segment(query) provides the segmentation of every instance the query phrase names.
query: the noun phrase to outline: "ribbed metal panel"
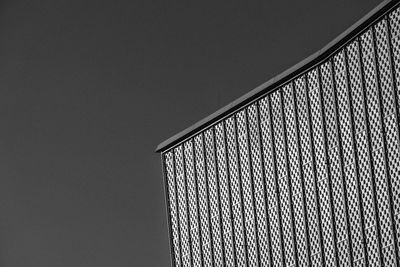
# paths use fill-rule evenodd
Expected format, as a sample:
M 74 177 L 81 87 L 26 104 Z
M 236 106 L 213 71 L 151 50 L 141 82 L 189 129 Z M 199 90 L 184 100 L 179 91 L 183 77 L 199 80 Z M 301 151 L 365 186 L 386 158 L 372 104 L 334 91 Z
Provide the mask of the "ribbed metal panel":
M 346 51 L 342 49 L 334 58 L 334 79 L 336 90 L 336 116 L 338 120 L 338 137 L 340 137 L 341 141 L 343 178 L 344 182 L 343 185 L 346 189 L 345 199 L 347 197 L 347 227 L 349 242 L 351 249 L 349 256 L 354 266 L 365 266 L 365 240 L 363 236 L 365 229 L 363 222 L 361 194 L 359 184 L 359 173 L 357 159 L 355 154 L 354 129 L 354 117 L 351 102 L 351 94 L 349 90 L 349 79 L 348 68 L 346 62 Z
M 317 195 L 317 185 L 315 177 L 315 160 L 313 154 L 313 145 L 311 131 L 311 119 L 309 115 L 310 111 L 309 106 L 310 104 L 308 100 L 308 85 L 307 87 L 308 80 L 306 75 L 299 78 L 295 81 L 296 103 L 298 107 L 298 112 L 300 139 L 300 148 L 303 166 L 302 167 L 303 173 L 304 187 L 306 202 L 306 208 L 307 222 L 309 234 L 309 259 L 312 266 L 322 266 L 321 230 L 320 229 L 321 221 L 319 207 L 319 203 Z
M 266 186 L 268 206 L 268 210 L 270 223 L 272 255 L 272 266 L 283 266 L 283 252 L 282 247 L 283 243 L 282 240 L 280 212 L 279 199 L 277 192 L 276 173 L 276 167 L 275 169 L 276 162 L 273 151 L 272 125 L 269 97 L 266 97 L 260 101 L 260 106 L 262 142 L 262 147 L 265 161 L 264 166 L 266 178 Z
M 256 228 L 254 206 L 254 200 L 253 195 L 254 193 L 252 184 L 252 178 L 250 172 L 250 159 L 248 141 L 248 135 L 246 121 L 246 114 L 244 109 L 237 114 L 236 118 L 238 141 L 238 152 L 239 158 L 240 174 L 242 186 L 243 200 L 245 223 L 245 230 L 246 234 L 247 244 L 246 248 L 248 252 L 248 262 L 250 266 L 258 266 L 258 253 L 256 233 Z
M 232 208 L 231 196 L 231 192 L 227 167 L 227 160 L 225 140 L 225 134 L 223 122 L 215 126 L 216 153 L 217 159 L 217 165 L 219 181 L 221 213 L 223 233 L 225 261 L 227 266 L 235 266 L 235 261 L 234 238 L 233 231 Z
M 258 239 L 260 259 L 260 266 L 270 266 L 270 254 L 271 250 L 269 232 L 269 220 L 267 212 L 266 199 L 267 198 L 263 165 L 264 161 L 261 148 L 261 143 L 260 126 L 258 104 L 253 104 L 247 108 L 249 134 L 251 157 L 252 173 L 254 181 L 254 197 L 257 222 Z
M 208 184 L 206 178 L 205 164 L 203 144 L 203 135 L 199 135 L 194 138 L 195 146 L 195 169 L 197 174 L 198 190 L 199 199 L 200 221 L 201 236 L 204 266 L 213 266 L 212 248 L 211 237 L 211 231 L 208 195 Z
M 219 206 L 220 202 L 219 197 L 219 190 L 217 173 L 216 168 L 216 163 L 214 142 L 213 127 L 204 133 L 205 141 L 206 171 L 206 175 L 208 182 L 209 199 L 210 209 L 211 222 L 212 236 L 213 249 L 214 263 L 216 267 L 223 266 L 224 261 L 223 248 L 223 241 L 221 237 L 221 219 Z
M 277 176 L 276 176 L 278 188 L 278 192 L 280 203 L 281 216 L 284 254 L 284 266 L 293 266 L 295 263 L 295 259 L 293 234 L 291 210 L 291 202 L 289 188 L 289 178 L 286 163 L 285 142 L 283 125 L 284 121 L 283 119 L 281 93 L 280 91 L 277 91 L 271 95 L 271 105 L 274 142 L 276 157 Z
M 396 8 L 383 14 L 374 22 L 321 62 L 215 124 L 163 152 L 162 158 L 165 177 L 173 266 L 288 266 L 400 266 L 400 123 L 400 9 Z
M 196 267 L 202 266 L 201 240 L 200 233 L 200 227 L 198 201 L 198 192 L 197 177 L 195 172 L 194 157 L 194 147 L 193 141 L 191 141 L 184 144 L 184 154 L 186 166 L 187 192 L 189 211 L 190 228 L 191 250 L 192 250 L 193 266 Z
M 287 162 L 289 169 L 291 183 L 292 207 L 296 245 L 296 248 L 299 266 L 309 266 L 309 256 L 308 245 L 309 247 L 307 236 L 307 219 L 305 203 L 304 178 L 301 168 L 300 156 L 298 126 L 298 118 L 297 109 L 295 101 L 295 94 L 293 86 L 291 85 L 285 87 L 282 93 L 283 95 L 283 101 L 285 122 L 285 126 L 287 134 L 287 153 L 288 155 Z
M 247 266 L 247 261 L 246 240 L 244 227 L 244 223 L 243 202 L 241 185 L 239 176 L 239 172 L 236 135 L 236 131 L 235 118 L 231 117 L 226 120 L 225 124 L 227 153 L 228 159 L 228 169 L 230 176 L 230 180 L 232 196 L 232 205 L 234 225 L 235 246 L 237 261 L 237 266 Z

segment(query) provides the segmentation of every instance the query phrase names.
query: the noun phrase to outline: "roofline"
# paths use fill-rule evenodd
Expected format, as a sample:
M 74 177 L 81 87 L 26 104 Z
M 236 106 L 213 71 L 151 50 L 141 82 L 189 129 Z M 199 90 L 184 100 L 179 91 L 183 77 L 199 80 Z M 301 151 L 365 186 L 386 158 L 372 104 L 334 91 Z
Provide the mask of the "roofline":
M 331 56 L 335 52 L 364 30 L 388 11 L 400 2 L 397 0 L 385 0 L 346 30 L 322 48 L 310 56 L 293 66 L 264 83 L 208 116 L 182 131 L 159 144 L 154 152 L 163 152 L 190 137 L 194 134 L 210 126 L 223 118 L 245 106 L 264 95 L 273 91 L 278 88 L 286 82 L 299 75 Z

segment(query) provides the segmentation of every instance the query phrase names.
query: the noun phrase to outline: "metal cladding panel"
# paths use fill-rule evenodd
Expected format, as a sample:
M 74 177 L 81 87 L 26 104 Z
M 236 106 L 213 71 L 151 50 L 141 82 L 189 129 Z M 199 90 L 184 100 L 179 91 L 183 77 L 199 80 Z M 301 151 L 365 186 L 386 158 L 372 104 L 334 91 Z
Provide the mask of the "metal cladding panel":
M 223 245 L 221 235 L 222 234 L 221 227 L 221 221 L 219 201 L 219 187 L 217 174 L 216 167 L 215 148 L 214 143 L 214 135 L 213 128 L 211 128 L 204 133 L 205 141 L 206 168 L 206 176 L 208 181 L 209 201 L 210 206 L 212 237 L 213 248 L 214 262 L 215 266 L 223 266 L 224 260 L 223 249 Z
M 376 61 L 376 55 L 374 49 L 374 33 L 373 29 L 369 29 L 366 33 L 361 36 L 362 61 L 365 80 L 366 94 L 367 109 L 371 143 L 373 172 L 377 197 L 379 231 L 382 255 L 382 265 L 387 266 L 394 266 L 395 262 L 393 233 L 392 232 L 392 222 L 390 219 L 390 208 L 388 187 L 386 179 L 387 171 L 387 167 L 385 163 L 386 159 L 386 153 L 384 145 L 383 132 L 382 117 L 381 113 L 383 109 L 379 93 L 379 88 Z
M 233 230 L 231 193 L 228 174 L 227 168 L 225 138 L 224 125 L 221 123 L 215 126 L 216 154 L 217 160 L 217 164 L 219 183 L 219 187 L 222 223 L 223 233 L 225 261 L 227 266 L 234 266 L 235 261 L 234 258 L 234 245 Z
M 394 93 L 393 97 L 395 98 L 395 105 L 397 105 L 397 118 L 399 118 L 400 110 L 399 100 L 400 98 L 400 9 L 397 9 L 389 15 L 389 31 L 388 31 L 390 46 L 390 54 L 392 61 L 392 77 L 394 85 L 393 89 Z M 400 164 L 397 164 L 397 166 L 393 166 L 390 171 L 391 177 L 391 184 L 393 195 L 393 206 L 395 219 L 397 242 L 397 250 L 400 251 L 400 245 L 399 241 L 400 237 L 400 179 L 397 178 L 400 177 Z M 392 158 L 399 158 L 400 149 L 399 148 L 400 144 L 399 135 L 399 125 L 397 122 L 397 137 L 393 137 L 393 139 L 397 139 L 397 148 L 390 152 Z M 393 131 L 392 129 L 388 129 L 388 131 Z M 396 120 L 399 122 L 399 119 Z
M 179 224 L 178 211 L 176 190 L 175 175 L 174 158 L 173 151 L 166 153 L 164 157 L 166 170 L 166 175 L 168 186 L 167 185 L 169 210 L 170 222 L 172 234 L 173 256 L 176 266 L 181 266 L 181 261 L 182 263 L 180 244 L 181 246 L 180 237 Z
M 283 90 L 283 101 L 285 122 L 285 126 L 287 134 L 287 153 L 288 155 L 287 162 L 289 169 L 291 184 L 292 203 L 294 228 L 296 244 L 295 244 L 298 257 L 298 266 L 309 266 L 309 258 L 307 245 L 307 234 L 305 202 L 304 179 L 301 169 L 300 150 L 298 146 L 299 142 L 297 111 L 295 100 L 295 94 L 292 84 Z
M 378 241 L 378 227 L 376 219 L 376 195 L 374 191 L 372 171 L 371 170 L 371 164 L 369 144 L 367 139 L 368 133 L 366 117 L 366 110 L 364 94 L 363 79 L 361 71 L 361 59 L 358 39 L 347 46 L 349 75 L 349 79 L 352 109 L 355 128 L 354 135 L 356 146 L 356 155 L 358 159 L 360 185 L 359 190 L 362 192 L 361 197 L 361 203 L 363 212 L 365 229 L 365 243 L 367 256 L 366 261 L 371 266 L 380 266 L 379 260 L 380 256 Z
M 260 259 L 260 266 L 269 266 L 270 262 L 270 249 L 271 251 L 269 240 L 269 219 L 267 214 L 266 199 L 265 182 L 263 170 L 263 160 L 261 148 L 261 140 L 259 118 L 259 112 L 257 103 L 247 107 L 248 117 L 250 148 L 252 171 L 254 182 L 254 197 L 257 222 L 257 229 Z
M 394 5 L 374 21 L 323 60 L 233 113 L 163 152 L 162 158 L 166 184 L 166 196 L 173 266 L 241 266 L 400 266 L 400 105 L 400 9 Z
M 195 169 L 197 174 L 198 190 L 199 205 L 200 217 L 199 223 L 201 232 L 201 238 L 203 257 L 203 261 L 205 266 L 212 266 L 213 262 L 212 252 L 211 235 L 211 231 L 208 195 L 208 187 L 206 177 L 204 156 L 203 141 L 203 135 L 199 135 L 194 138 L 195 146 Z
M 190 231 L 191 246 L 193 262 L 193 266 L 196 267 L 201 266 L 202 260 L 201 250 L 200 235 L 199 208 L 198 210 L 198 193 L 197 178 L 195 173 L 194 158 L 194 147 L 193 140 L 184 144 L 184 154 L 186 166 L 187 192 L 188 203 L 189 209 Z
M 351 96 L 349 89 L 349 75 L 346 63 L 346 51 L 342 49 L 334 58 L 334 81 L 336 86 L 337 102 L 337 113 L 339 130 L 338 135 L 341 139 L 342 153 L 342 159 L 344 186 L 346 187 L 347 207 L 348 228 L 352 253 L 350 256 L 355 265 L 360 266 L 365 266 L 364 241 L 363 234 L 365 230 L 364 223 L 363 225 L 361 194 L 359 186 L 359 176 L 357 158 L 355 154 L 354 117 L 352 113 Z
M 324 109 L 324 117 L 327 142 L 327 150 L 329 169 L 331 176 L 331 182 L 333 214 L 334 218 L 333 223 L 335 230 L 335 240 L 337 253 L 338 263 L 339 266 L 350 266 L 350 256 L 351 258 L 348 230 L 347 213 L 348 209 L 347 204 L 346 186 L 344 182 L 343 165 L 343 156 L 341 155 L 341 151 L 339 129 L 337 114 L 337 104 L 336 91 L 334 86 L 333 75 L 334 70 L 330 60 L 321 66 L 322 86 L 322 98 Z
M 381 100 L 382 109 L 381 114 L 383 123 L 382 128 L 384 136 L 385 147 L 386 165 L 387 170 L 386 177 L 386 181 L 382 187 L 387 190 L 388 196 L 387 213 L 385 221 L 389 224 L 390 229 L 385 230 L 385 234 L 391 235 L 385 239 L 388 243 L 385 249 L 385 260 L 391 263 L 396 260 L 393 256 L 394 252 L 399 250 L 398 235 L 396 230 L 400 226 L 395 219 L 396 214 L 395 203 L 399 203 L 398 194 L 398 185 L 400 176 L 399 131 L 398 110 L 395 106 L 399 104 L 394 86 L 393 72 L 391 67 L 392 65 L 390 46 L 388 35 L 389 33 L 387 20 L 383 20 L 374 27 L 375 33 L 375 45 L 376 61 L 379 85 L 379 93 Z
M 325 132 L 323 120 L 323 111 L 320 78 L 319 66 L 308 73 L 309 96 L 310 106 L 311 127 L 312 129 L 311 133 L 313 140 L 312 146 L 314 147 L 315 165 L 316 172 L 317 196 L 320 206 L 321 226 L 322 236 L 323 259 L 328 266 L 336 266 L 335 247 L 333 227 L 332 194 L 330 177 L 328 177 L 329 168 L 327 160 Z
M 287 266 L 293 266 L 295 263 L 294 243 L 293 234 L 294 230 L 292 226 L 291 206 L 292 206 L 290 193 L 289 176 L 287 170 L 286 156 L 287 154 L 285 150 L 286 149 L 284 133 L 284 125 L 281 91 L 279 90 L 271 95 L 272 121 L 273 126 L 274 142 L 277 165 L 277 176 L 278 192 L 280 201 L 281 219 L 282 223 L 283 241 L 285 264 Z
M 320 224 L 321 226 L 319 211 L 319 204 L 317 194 L 317 185 L 315 177 L 315 169 L 314 158 L 312 152 L 311 119 L 309 115 L 310 112 L 308 98 L 308 89 L 306 76 L 302 76 L 295 81 L 296 102 L 298 109 L 299 128 L 300 144 L 300 148 L 302 160 L 303 179 L 305 195 L 305 201 L 308 230 L 309 240 L 309 260 L 312 266 L 322 266 L 322 252 L 320 232 Z
M 183 266 L 190 266 L 191 260 L 190 244 L 189 231 L 189 224 L 187 208 L 186 185 L 186 179 L 185 175 L 184 166 L 183 151 L 182 146 L 178 146 L 174 151 L 176 170 L 176 186 L 178 202 L 179 222 L 181 237 L 182 258 Z
M 280 209 L 278 199 L 276 179 L 275 160 L 273 151 L 272 124 L 269 97 L 260 100 L 261 133 L 262 139 L 262 148 L 264 156 L 264 165 L 266 180 L 265 178 L 266 188 L 267 202 L 270 223 L 271 239 L 272 261 L 272 266 L 283 266 L 282 235 L 281 230 Z
M 230 116 L 225 122 L 226 140 L 228 163 L 228 169 L 230 176 L 230 180 L 232 199 L 232 206 L 234 225 L 235 247 L 237 262 L 237 266 L 247 266 L 246 238 L 245 238 L 243 205 L 241 185 L 239 175 L 238 157 L 237 148 L 237 139 L 236 131 L 235 118 Z
M 238 148 L 240 172 L 242 187 L 243 200 L 245 224 L 245 230 L 247 242 L 246 248 L 248 252 L 248 262 L 250 266 L 258 266 L 258 247 L 256 234 L 256 227 L 254 205 L 254 195 L 253 184 L 251 175 L 250 170 L 250 160 L 248 140 L 247 123 L 247 118 L 245 110 L 243 110 L 238 113 L 236 118 L 238 139 Z

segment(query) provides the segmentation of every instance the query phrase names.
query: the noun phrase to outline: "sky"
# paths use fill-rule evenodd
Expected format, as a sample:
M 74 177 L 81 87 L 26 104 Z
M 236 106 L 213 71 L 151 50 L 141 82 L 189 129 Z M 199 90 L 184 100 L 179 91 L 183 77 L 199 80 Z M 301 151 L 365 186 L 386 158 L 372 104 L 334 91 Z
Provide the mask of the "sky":
M 375 0 L 231 1 L 144 1 L 133 0 L 106 1 L 44 0 L 38 1 L 2 0 L 0 7 L 0 266 L 9 267 L 170 266 L 170 255 L 164 189 L 159 155 L 153 152 L 159 143 L 191 125 L 312 54 L 344 31 L 379 3 Z

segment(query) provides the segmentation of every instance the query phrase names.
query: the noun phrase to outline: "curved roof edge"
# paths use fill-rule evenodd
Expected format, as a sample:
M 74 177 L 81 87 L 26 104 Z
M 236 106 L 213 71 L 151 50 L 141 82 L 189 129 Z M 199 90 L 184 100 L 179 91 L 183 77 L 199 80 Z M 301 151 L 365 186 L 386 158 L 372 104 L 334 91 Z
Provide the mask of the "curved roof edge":
M 155 152 L 162 152 L 176 145 L 201 130 L 206 128 L 217 121 L 253 101 L 262 95 L 272 91 L 291 79 L 326 59 L 350 40 L 355 37 L 399 2 L 398 0 L 385 0 L 377 6 L 349 28 L 321 49 L 305 59 L 252 90 L 203 119 L 175 135 L 169 138 L 158 145 Z

